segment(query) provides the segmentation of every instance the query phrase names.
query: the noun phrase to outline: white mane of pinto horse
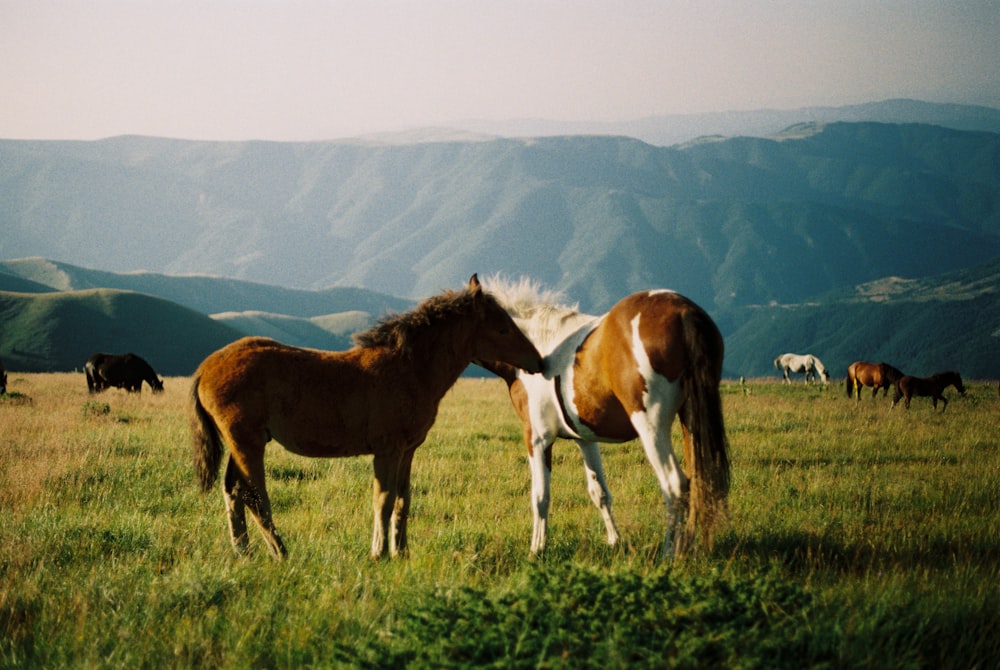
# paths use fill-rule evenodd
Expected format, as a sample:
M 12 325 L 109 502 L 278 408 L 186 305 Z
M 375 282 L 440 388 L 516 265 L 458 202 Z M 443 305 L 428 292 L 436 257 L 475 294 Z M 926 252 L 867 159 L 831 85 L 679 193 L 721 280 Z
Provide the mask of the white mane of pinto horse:
M 729 464 L 718 396 L 718 379 L 721 374 L 722 338 L 708 316 L 693 303 L 673 291 L 657 290 L 631 295 L 603 316 L 580 313 L 576 305 L 562 305 L 560 293 L 541 290 L 527 278 L 513 283 L 494 277 L 484 283 L 546 359 L 546 374 L 526 374 L 508 366 L 481 364 L 507 380 L 515 407 L 524 424 L 532 482 L 531 501 L 534 518 L 531 553 L 540 552 L 546 544 L 551 472 L 551 447 L 556 438 L 573 439 L 582 453 L 588 492 L 605 523 L 608 543 L 614 545 L 621 539 L 611 508 L 612 499 L 603 469 L 598 442 L 625 442 L 639 437 L 658 481 L 666 506 L 667 527 L 663 548 L 664 555 L 685 551 L 695 532 L 695 523 L 699 521 L 709 538 L 715 517 L 724 510 L 728 488 Z M 706 375 L 692 375 L 691 348 L 657 329 L 653 332 L 655 365 L 646 351 L 651 327 L 661 325 L 662 313 L 669 311 L 668 319 L 686 319 L 673 311 L 675 303 L 681 311 L 697 312 L 698 329 L 707 322 L 718 347 L 717 359 L 704 366 Z M 685 472 L 678 464 L 671 445 L 671 424 L 691 391 L 700 396 L 714 394 L 714 402 L 692 398 L 693 410 L 682 418 L 685 440 Z M 640 309 L 630 318 L 627 350 L 607 332 L 618 330 L 618 325 L 601 326 L 637 302 L 655 310 L 644 316 Z M 707 442 L 714 451 L 708 475 L 691 473 L 696 448 Z M 654 368 L 664 366 L 664 353 L 683 359 L 673 379 Z M 580 362 L 585 342 L 596 332 L 598 343 L 589 346 L 603 349 L 603 356 L 589 357 L 589 363 Z M 608 385 L 587 398 L 577 398 L 577 389 Z M 689 495 L 692 475 L 700 488 L 694 501 Z M 601 414 L 601 423 L 593 428 L 587 422 Z M 604 378 L 607 367 L 615 368 L 614 379 Z M 687 528 L 674 539 L 674 532 L 687 521 Z M 632 386 L 633 394 L 611 389 Z M 605 360 L 613 355 L 620 358 L 612 364 Z M 713 421 L 702 419 L 714 411 Z M 577 385 L 577 373 L 586 376 Z

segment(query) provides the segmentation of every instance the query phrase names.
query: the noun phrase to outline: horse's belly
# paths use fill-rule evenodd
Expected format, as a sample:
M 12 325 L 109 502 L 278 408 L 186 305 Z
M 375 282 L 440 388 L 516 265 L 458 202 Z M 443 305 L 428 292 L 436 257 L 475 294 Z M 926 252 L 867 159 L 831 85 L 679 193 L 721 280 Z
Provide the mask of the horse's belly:
M 593 441 L 616 441 L 623 442 L 637 438 L 637 433 L 626 411 L 616 399 L 609 399 L 596 405 L 579 407 L 573 422 L 581 437 Z
M 274 439 L 288 451 L 300 456 L 316 458 L 329 458 L 348 457 L 372 454 L 374 449 L 363 443 L 304 440 L 300 441 L 285 439 Z

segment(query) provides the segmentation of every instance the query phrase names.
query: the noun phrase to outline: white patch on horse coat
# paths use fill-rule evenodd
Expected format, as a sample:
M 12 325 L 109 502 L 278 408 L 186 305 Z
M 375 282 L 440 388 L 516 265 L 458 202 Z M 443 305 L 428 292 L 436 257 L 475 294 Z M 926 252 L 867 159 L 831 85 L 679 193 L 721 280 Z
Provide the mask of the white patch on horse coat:
M 632 320 L 632 352 L 639 373 L 645 383 L 643 398 L 644 411 L 632 413 L 631 419 L 660 482 L 662 492 L 669 506 L 671 500 L 682 496 L 684 476 L 677 464 L 672 448 L 670 434 L 670 425 L 683 400 L 680 379 L 672 382 L 654 370 L 643 345 L 639 332 L 641 313 Z
M 550 442 L 557 437 L 576 439 L 582 438 L 597 439 L 585 431 L 581 431 L 582 425 L 579 419 L 579 413 L 574 402 L 574 364 L 577 351 L 584 341 L 604 320 L 604 316 L 588 318 L 582 326 L 562 340 L 546 358 L 546 375 L 532 375 L 520 371 L 519 376 L 529 393 L 530 397 L 542 399 L 542 402 L 530 403 L 531 420 L 533 432 L 539 432 L 543 427 Z M 560 407 L 559 396 L 561 392 L 564 406 Z M 569 418 L 569 423 L 563 413 L 564 409 Z M 557 376 L 560 389 L 556 390 Z

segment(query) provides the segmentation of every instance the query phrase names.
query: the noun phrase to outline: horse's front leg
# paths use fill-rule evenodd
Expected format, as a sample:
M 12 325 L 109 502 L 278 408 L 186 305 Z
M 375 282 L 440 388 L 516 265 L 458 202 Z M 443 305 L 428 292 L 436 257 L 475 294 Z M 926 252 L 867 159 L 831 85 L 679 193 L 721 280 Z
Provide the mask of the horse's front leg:
M 537 554 L 545 548 L 547 537 L 547 520 L 550 502 L 551 458 L 552 442 L 541 439 L 533 439 L 529 448 L 528 459 L 531 476 L 531 504 L 533 515 L 533 528 L 530 551 L 532 555 Z
M 374 522 L 373 537 L 371 549 L 371 559 L 381 559 L 389 554 L 389 539 L 390 527 L 396 504 L 397 494 L 396 476 L 398 472 L 399 454 L 376 454 L 373 461 L 374 476 L 373 491 L 373 502 Z
M 617 543 L 620 537 L 611 509 L 612 497 L 607 485 L 598 444 L 594 442 L 588 442 L 577 440 L 583 458 L 588 492 L 592 501 L 599 511 L 606 525 L 608 544 L 613 546 Z
M 401 456 L 397 470 L 397 493 L 395 502 L 393 506 L 390 523 L 389 550 L 392 557 L 408 555 L 407 536 L 407 527 L 411 496 L 411 486 L 410 482 L 412 461 L 415 453 L 415 448 L 407 451 Z

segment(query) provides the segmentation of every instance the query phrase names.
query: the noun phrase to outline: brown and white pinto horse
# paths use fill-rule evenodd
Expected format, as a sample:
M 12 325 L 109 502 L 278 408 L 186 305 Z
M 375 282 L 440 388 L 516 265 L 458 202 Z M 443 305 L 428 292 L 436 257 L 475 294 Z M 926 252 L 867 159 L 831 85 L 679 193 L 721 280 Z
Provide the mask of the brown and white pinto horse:
M 216 481 L 225 446 L 230 453 L 224 476 L 224 495 L 233 547 L 241 555 L 248 547 L 245 509 L 249 507 L 274 558 L 282 558 L 287 552 L 274 526 L 265 480 L 264 456 L 266 444 L 273 439 L 295 454 L 312 457 L 340 457 L 374 454 L 374 530 L 371 552 L 372 558 L 406 553 L 411 465 L 415 450 L 424 440 L 435 419 L 439 402 L 470 362 L 480 359 L 499 360 L 534 373 L 542 371 L 541 355 L 492 296 L 485 292 L 474 275 L 467 290 L 432 297 L 411 311 L 388 319 L 355 337 L 356 346 L 340 353 L 290 347 L 266 338 L 244 338 L 207 356 L 194 375 L 191 406 L 196 468 L 202 489 L 208 491 Z
M 551 452 L 555 438 L 575 439 L 583 456 L 588 493 L 605 521 L 608 543 L 614 545 L 620 538 L 611 509 L 611 495 L 606 484 L 598 442 L 624 442 L 638 437 L 656 474 L 666 506 L 665 556 L 686 552 L 699 531 L 709 545 L 717 522 L 725 513 L 731 472 L 719 390 L 724 349 L 721 334 L 707 313 L 690 300 L 674 292 L 662 290 L 640 292 L 624 298 L 603 316 L 582 315 L 575 306 L 558 305 L 558 294 L 543 293 L 529 280 L 514 283 L 492 278 L 488 286 L 547 358 L 545 375 L 521 372 L 501 363 L 479 362 L 506 380 L 514 407 L 523 423 L 532 480 L 531 503 L 535 519 L 530 552 L 539 553 L 546 544 L 550 498 Z M 684 438 L 684 472 L 678 464 L 671 445 L 671 427 L 675 414 L 679 416 Z
M 883 389 L 883 398 L 887 395 L 889 387 L 894 386 L 898 397 L 899 389 L 898 384 L 905 374 L 900 370 L 884 362 L 874 363 L 862 361 L 855 361 L 848 368 L 845 386 L 848 398 L 855 397 L 860 402 L 862 386 L 872 386 L 872 398 L 876 397 L 879 390 Z
M 905 398 L 905 408 L 909 409 L 912 396 L 932 397 L 933 410 L 937 408 L 938 399 L 943 402 L 942 413 L 946 409 L 948 401 L 943 394 L 943 390 L 952 384 L 963 397 L 966 393 L 959 373 L 954 371 L 947 371 L 937 373 L 928 378 L 905 376 L 900 379 L 897 388 L 893 401 L 893 407 L 901 398 Z

